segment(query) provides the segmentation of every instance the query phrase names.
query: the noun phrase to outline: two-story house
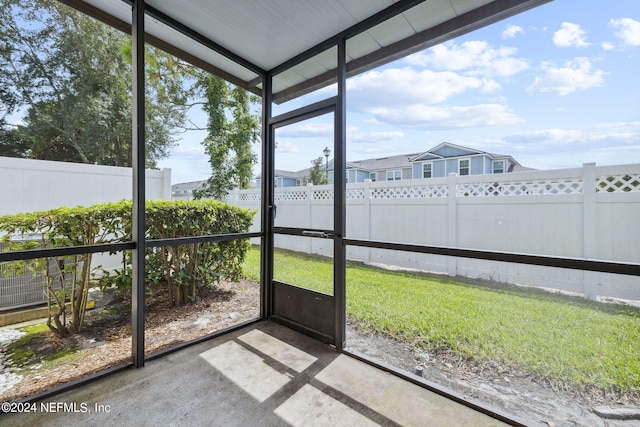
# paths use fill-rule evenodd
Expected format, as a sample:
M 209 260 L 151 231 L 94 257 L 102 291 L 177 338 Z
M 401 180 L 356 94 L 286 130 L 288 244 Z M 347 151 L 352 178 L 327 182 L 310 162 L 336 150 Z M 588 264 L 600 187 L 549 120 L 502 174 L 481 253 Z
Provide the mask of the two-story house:
M 444 177 L 451 173 L 456 173 L 460 175 L 473 175 L 503 173 L 531 169 L 521 166 L 512 156 L 486 152 L 445 142 L 425 152 L 384 157 L 351 162 L 347 162 L 347 183 L 363 182 L 367 179 L 374 181 L 388 181 Z M 331 161 L 329 167 L 329 174 L 330 182 L 333 182 L 333 166 Z
M 506 173 L 531 169 L 521 166 L 512 156 L 492 153 L 444 142 L 425 152 L 398 155 L 347 162 L 347 183 L 363 182 L 367 180 L 376 181 L 389 181 L 443 177 L 451 173 L 455 173 L 461 176 L 466 175 L 474 175 Z M 297 171 L 276 170 L 275 183 L 276 187 L 302 186 L 308 179 L 310 168 Z M 333 161 L 328 162 L 329 183 L 333 183 L 334 172 Z M 261 184 L 258 177 L 257 182 L 258 189 Z
M 511 155 L 494 154 L 445 142 L 428 151 L 413 157 L 410 161 L 412 169 L 412 178 L 417 179 L 422 178 L 443 177 L 451 173 L 456 173 L 461 176 L 487 174 L 506 173 L 518 170 L 527 170 L 531 168 L 522 167 Z

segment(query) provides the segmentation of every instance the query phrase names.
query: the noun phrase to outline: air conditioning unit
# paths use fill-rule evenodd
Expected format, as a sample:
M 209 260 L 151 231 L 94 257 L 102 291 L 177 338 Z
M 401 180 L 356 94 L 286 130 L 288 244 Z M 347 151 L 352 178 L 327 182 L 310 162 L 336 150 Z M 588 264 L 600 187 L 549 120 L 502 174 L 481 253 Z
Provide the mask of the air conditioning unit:
M 45 271 L 33 271 L 29 269 L 18 275 L 14 272 L 7 275 L 0 273 L 0 312 L 20 308 L 44 304 L 47 303 L 46 280 Z M 22 238 L 12 238 L 12 240 L 37 240 L 38 235 Z M 65 278 L 65 283 L 70 284 L 72 278 L 69 272 Z M 58 260 L 50 258 L 49 262 L 52 268 Z M 0 251 L 7 247 L 7 243 L 0 243 Z M 61 290 L 59 282 L 54 286 L 54 290 Z M 0 263 L 5 265 L 10 263 Z

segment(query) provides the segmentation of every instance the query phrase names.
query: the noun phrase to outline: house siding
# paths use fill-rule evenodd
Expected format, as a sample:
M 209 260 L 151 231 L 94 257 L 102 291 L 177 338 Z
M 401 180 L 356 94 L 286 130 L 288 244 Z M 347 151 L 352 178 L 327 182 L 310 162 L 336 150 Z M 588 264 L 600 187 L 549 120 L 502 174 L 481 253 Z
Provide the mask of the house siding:
M 441 156 L 446 157 L 452 157 L 469 155 L 471 153 L 470 152 L 466 150 L 462 150 L 455 147 L 447 146 L 445 146 L 433 152 L 434 153 Z
M 296 179 L 290 178 L 279 178 L 278 181 L 278 187 L 293 187 L 297 186 L 297 184 Z
M 419 179 L 423 178 L 422 174 L 423 168 L 423 163 L 414 163 L 412 169 L 412 175 L 413 179 Z
M 369 179 L 369 172 L 361 170 L 357 170 L 357 182 L 363 182 L 368 179 Z
M 484 157 L 485 156 L 481 157 L 472 157 L 470 163 L 470 175 L 478 175 L 483 174 L 484 160 L 483 162 Z
M 445 159 L 446 165 L 445 175 L 446 174 L 455 173 L 459 173 L 458 170 L 458 159 L 447 159 L 446 161 Z

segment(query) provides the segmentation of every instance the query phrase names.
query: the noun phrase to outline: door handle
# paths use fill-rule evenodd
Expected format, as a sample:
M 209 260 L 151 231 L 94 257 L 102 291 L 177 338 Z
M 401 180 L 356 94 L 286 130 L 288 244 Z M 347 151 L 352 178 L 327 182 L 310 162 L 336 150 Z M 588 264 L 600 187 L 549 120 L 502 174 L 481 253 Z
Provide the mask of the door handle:
M 318 231 L 304 230 L 302 233 L 303 236 L 321 238 L 331 238 L 335 237 L 335 233 L 331 232 Z

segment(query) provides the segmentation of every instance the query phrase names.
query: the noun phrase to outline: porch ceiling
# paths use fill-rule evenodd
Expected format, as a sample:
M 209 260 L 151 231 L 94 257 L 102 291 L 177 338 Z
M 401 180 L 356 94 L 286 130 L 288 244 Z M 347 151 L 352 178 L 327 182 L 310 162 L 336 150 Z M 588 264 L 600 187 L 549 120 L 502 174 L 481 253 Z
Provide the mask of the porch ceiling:
M 338 0 L 312 1 L 290 0 L 183 0 L 176 2 L 161 0 L 147 0 L 145 26 L 148 42 L 254 92 L 259 93 L 264 72 L 273 72 L 273 101 L 282 102 L 328 85 L 335 81 L 336 56 L 334 43 L 343 37 L 347 38 L 347 73 L 351 76 L 362 72 L 550 1 L 544 0 Z M 132 0 L 59 0 L 124 31 L 130 29 Z

